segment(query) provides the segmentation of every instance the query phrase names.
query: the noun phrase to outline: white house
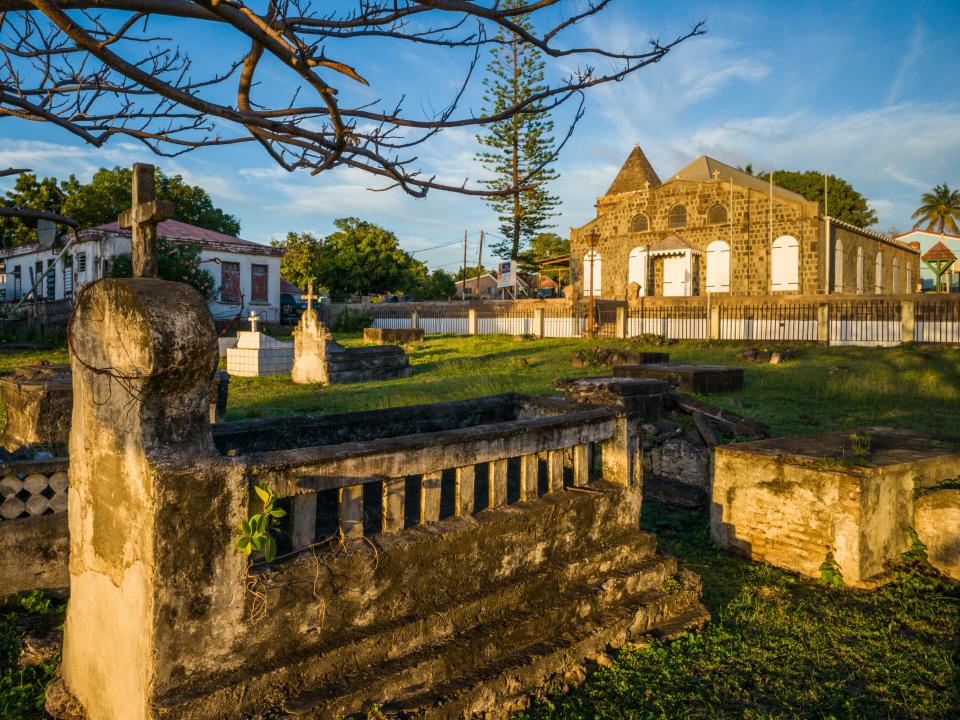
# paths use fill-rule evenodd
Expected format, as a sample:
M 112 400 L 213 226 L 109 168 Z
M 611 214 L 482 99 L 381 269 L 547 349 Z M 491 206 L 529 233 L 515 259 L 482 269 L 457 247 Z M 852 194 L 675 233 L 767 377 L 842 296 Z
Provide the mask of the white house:
M 158 223 L 158 234 L 176 243 L 192 242 L 201 245 L 201 266 L 213 275 L 217 286 L 208 304 L 215 319 L 225 320 L 254 311 L 265 321 L 280 321 L 280 264 L 282 250 L 174 220 L 166 220 Z M 120 230 L 116 222 L 81 231 L 63 259 L 38 289 L 40 296 L 50 300 L 70 299 L 84 284 L 109 275 L 113 256 L 130 252 L 130 230 Z M 63 235 L 60 243 L 52 248 L 42 248 L 37 243 L 0 250 L 0 257 L 6 266 L 5 300 L 16 301 L 29 292 L 37 278 L 54 263 L 68 237 Z

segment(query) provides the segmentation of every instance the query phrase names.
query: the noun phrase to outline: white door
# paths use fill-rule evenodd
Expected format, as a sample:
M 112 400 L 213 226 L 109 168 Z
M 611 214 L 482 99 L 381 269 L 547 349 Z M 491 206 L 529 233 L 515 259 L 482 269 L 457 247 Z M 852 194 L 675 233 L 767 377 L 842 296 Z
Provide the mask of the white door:
M 710 243 L 707 248 L 706 259 L 706 288 L 708 292 L 730 292 L 730 245 L 721 239 Z
M 776 291 L 794 291 L 799 289 L 799 248 L 798 241 L 791 236 L 781 236 L 774 241 L 771 250 L 771 290 Z
M 644 248 L 636 247 L 631 250 L 628 259 L 628 285 L 635 282 L 639 287 L 639 296 L 644 296 L 646 293 L 645 283 L 646 279 L 646 252 Z
M 663 295 L 667 297 L 676 296 L 684 296 L 688 293 L 686 291 L 687 259 L 685 256 L 670 256 L 664 257 L 663 266 Z

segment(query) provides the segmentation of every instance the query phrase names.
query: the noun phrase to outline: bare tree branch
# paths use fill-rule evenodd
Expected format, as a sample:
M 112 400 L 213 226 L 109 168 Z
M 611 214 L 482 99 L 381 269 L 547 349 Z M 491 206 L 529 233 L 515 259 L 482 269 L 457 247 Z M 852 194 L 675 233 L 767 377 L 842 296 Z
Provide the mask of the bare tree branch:
M 618 81 L 663 58 L 677 45 L 706 31 L 702 21 L 668 43 L 653 40 L 643 51 L 560 44 L 573 26 L 597 18 L 612 0 L 587 0 L 577 12 L 564 12 L 561 0 L 532 0 L 507 9 L 500 0 L 339 0 L 318 11 L 306 0 L 159 0 L 0 0 L 0 117 L 52 123 L 97 147 L 118 136 L 137 140 L 159 155 L 174 156 L 203 147 L 255 142 L 285 171 L 306 170 L 314 174 L 338 167 L 359 169 L 420 198 L 432 189 L 475 195 L 508 195 L 518 188 L 498 190 L 441 180 L 419 168 L 413 150 L 445 130 L 486 126 L 520 114 L 550 111 L 577 97 L 564 143 L 583 114 L 583 92 L 597 85 Z M 395 88 L 400 101 L 374 100 L 356 93 L 367 83 L 365 71 L 337 56 L 350 39 L 380 43 L 387 58 L 401 58 L 405 52 L 439 52 L 463 63 L 463 76 L 449 100 L 437 110 L 408 113 L 402 98 L 423 93 L 412 71 L 409 89 Z M 485 48 L 515 39 L 531 45 L 556 62 L 554 83 L 508 107 L 482 115 L 460 109 Z M 196 67 L 185 47 L 212 25 L 240 40 L 238 56 L 223 58 L 220 68 Z M 287 104 L 263 103 L 266 92 L 257 75 L 269 72 L 271 90 L 277 86 L 277 69 L 289 74 L 292 93 Z M 152 18 L 176 18 L 176 38 L 148 32 Z M 460 60 L 456 50 L 467 50 L 470 57 Z M 363 101 L 350 102 L 351 92 Z

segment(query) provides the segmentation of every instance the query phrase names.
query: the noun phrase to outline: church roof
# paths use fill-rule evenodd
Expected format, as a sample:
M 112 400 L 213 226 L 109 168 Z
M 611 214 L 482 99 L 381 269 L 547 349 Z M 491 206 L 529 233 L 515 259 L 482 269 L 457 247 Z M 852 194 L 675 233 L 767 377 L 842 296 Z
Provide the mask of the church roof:
M 956 260 L 956 255 L 942 242 L 939 241 L 929 249 L 922 257 L 922 259 L 932 261 L 951 261 Z
M 656 187 L 662 184 L 651 164 L 638 144 L 633 149 L 605 195 L 611 195 L 641 190 L 645 188 L 645 183 L 649 182 L 650 187 Z
M 770 185 L 769 181 L 757 177 L 705 155 L 702 155 L 673 175 L 667 182 L 674 180 L 699 181 L 708 181 L 714 179 L 714 174 L 718 173 L 717 177 L 721 180 L 732 180 L 734 184 L 766 193 L 770 193 Z M 808 202 L 805 198 L 798 194 L 780 187 L 774 183 L 773 192 L 775 196 L 795 202 L 804 203 Z

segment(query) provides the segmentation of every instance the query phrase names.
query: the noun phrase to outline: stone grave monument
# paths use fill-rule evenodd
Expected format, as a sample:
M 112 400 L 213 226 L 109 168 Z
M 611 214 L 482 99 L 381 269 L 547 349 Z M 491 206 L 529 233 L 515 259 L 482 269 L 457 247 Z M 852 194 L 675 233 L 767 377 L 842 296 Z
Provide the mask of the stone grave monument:
M 627 364 L 614 366 L 614 375 L 619 377 L 658 378 L 666 380 L 681 391 L 705 394 L 737 391 L 743 386 L 744 369 L 728 366 L 698 365 L 665 362 L 652 364 Z
M 379 345 L 392 344 L 405 344 L 423 341 L 425 333 L 424 328 L 379 328 L 369 327 L 364 329 L 364 341 L 370 343 Z
M 252 312 L 248 318 L 251 326 L 250 330 L 238 332 L 236 345 L 226 350 L 228 374 L 243 377 L 255 377 L 290 374 L 294 359 L 294 344 L 279 341 L 257 330 L 259 316 Z
M 393 346 L 346 348 L 335 341 L 318 316 L 312 305 L 314 299 L 312 282 L 303 298 L 308 304 L 293 332 L 295 340 L 295 355 L 291 374 L 294 384 L 339 384 L 383 380 L 410 376 L 412 372 L 408 359 L 402 348 Z
M 12 452 L 22 447 L 39 445 L 50 448 L 53 454 L 63 454 L 68 440 L 72 405 L 72 383 L 69 365 L 45 365 L 41 364 L 16 368 L 12 374 L 0 377 L 0 390 L 6 411 L 6 426 L 0 439 L 0 445 Z
M 909 531 L 914 525 L 914 491 L 955 478 L 960 461 L 960 450 L 911 431 L 878 427 L 825 433 L 804 437 L 779 438 L 715 447 L 710 529 L 714 543 L 757 561 L 764 561 L 812 577 L 819 577 L 825 562 L 834 562 L 847 585 L 871 588 L 888 579 L 887 566 L 910 547 Z

